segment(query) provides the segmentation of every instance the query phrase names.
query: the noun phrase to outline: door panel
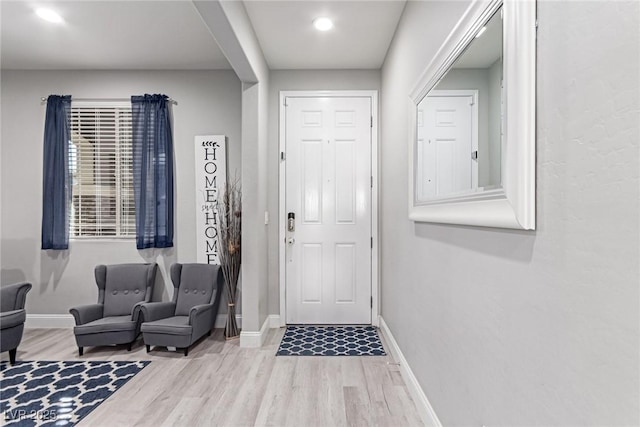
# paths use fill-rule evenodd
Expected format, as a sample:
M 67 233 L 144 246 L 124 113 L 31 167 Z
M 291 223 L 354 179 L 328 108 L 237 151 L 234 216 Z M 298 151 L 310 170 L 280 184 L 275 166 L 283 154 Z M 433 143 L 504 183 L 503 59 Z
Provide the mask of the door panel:
M 455 157 L 454 153 L 456 141 L 455 139 L 446 139 L 436 138 L 432 141 L 435 146 L 436 170 L 435 170 L 437 194 L 439 195 L 448 194 L 454 192 L 456 180 L 456 165 L 454 161 Z
M 321 140 L 301 140 L 301 149 L 302 171 L 303 179 L 301 191 L 304 199 L 303 212 L 304 224 L 318 223 L 322 223 L 321 217 L 322 213 L 322 180 L 323 158 L 322 153 L 323 145 Z
M 323 252 L 322 243 L 304 243 L 302 246 L 302 252 L 301 256 L 302 260 L 301 283 L 302 297 L 301 299 L 302 303 L 321 303 L 322 299 L 322 264 Z
M 357 171 L 356 166 L 355 157 L 356 140 L 336 140 L 335 145 L 336 153 L 335 157 L 336 171 L 336 222 L 343 224 L 355 224 L 355 195 L 356 191 L 355 184 L 355 175 Z
M 371 99 L 367 97 L 322 97 L 318 98 L 287 98 L 285 125 L 286 165 L 285 215 L 291 211 L 296 216 L 295 231 L 287 231 L 286 256 L 286 323 L 346 324 L 371 324 L 371 318 L 371 156 Z
M 354 243 L 341 243 L 336 244 L 335 255 L 336 274 L 335 275 L 335 285 L 336 303 L 352 303 L 355 301 L 356 287 L 356 270 L 357 270 L 355 254 L 356 250 Z

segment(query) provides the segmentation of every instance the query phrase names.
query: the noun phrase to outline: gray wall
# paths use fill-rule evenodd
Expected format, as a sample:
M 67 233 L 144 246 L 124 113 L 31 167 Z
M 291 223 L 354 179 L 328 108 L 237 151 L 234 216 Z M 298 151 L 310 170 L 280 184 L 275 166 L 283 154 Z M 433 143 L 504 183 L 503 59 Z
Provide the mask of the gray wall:
M 279 97 L 280 91 L 299 90 L 380 90 L 380 83 L 381 74 L 379 70 L 283 70 L 275 71 L 271 70 L 270 75 L 269 89 L 268 168 L 268 210 L 270 214 L 270 223 L 268 227 L 269 249 L 268 247 L 269 285 L 269 314 L 279 314 L 279 237 L 278 233 L 279 187 L 279 120 L 280 114 Z
M 382 71 L 382 224 L 382 314 L 443 425 L 639 425 L 639 149 L 639 2 L 539 2 L 538 8 L 539 23 L 537 101 L 537 231 L 527 232 L 410 222 L 407 218 L 407 96 L 413 85 L 467 5 L 463 2 L 408 2 Z
M 228 174 L 240 173 L 241 85 L 234 71 L 2 71 L 1 80 L 2 102 L 1 189 L 1 250 L 2 284 L 24 279 L 33 282 L 34 286 L 27 299 L 27 311 L 34 314 L 66 314 L 71 306 L 94 302 L 98 296 L 93 274 L 95 264 L 156 261 L 161 265 L 161 276 L 157 284 L 156 299 L 169 297 L 173 289 L 166 271 L 172 262 L 195 262 L 196 254 L 194 200 L 194 136 L 200 134 L 224 134 L 228 136 Z M 120 241 L 71 241 L 69 251 L 40 251 L 42 183 L 42 147 L 45 107 L 39 98 L 52 94 L 69 94 L 78 98 L 123 98 L 142 93 L 166 93 L 179 103 L 172 107 L 176 174 L 175 239 L 173 249 L 136 251 L 134 240 Z

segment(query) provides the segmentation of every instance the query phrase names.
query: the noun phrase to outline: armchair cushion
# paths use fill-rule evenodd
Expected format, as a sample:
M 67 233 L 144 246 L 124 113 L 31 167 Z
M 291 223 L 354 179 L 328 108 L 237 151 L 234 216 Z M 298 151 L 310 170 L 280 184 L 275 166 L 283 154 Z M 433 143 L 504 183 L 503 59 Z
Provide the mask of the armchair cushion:
M 141 329 L 143 333 L 149 333 L 171 335 L 186 335 L 188 336 L 192 334 L 192 327 L 189 323 L 189 316 L 174 316 L 150 322 L 145 321 L 142 325 Z
M 0 311 L 3 312 L 21 309 L 25 307 L 26 295 L 32 287 L 30 283 L 23 282 L 2 286 L 0 289 Z
M 210 314 L 210 313 L 213 309 L 213 304 L 203 304 L 201 305 L 195 306 L 191 308 L 189 315 L 189 324 L 194 325 L 197 320 L 198 317 L 203 314 Z
M 153 321 L 170 317 L 174 316 L 176 304 L 172 302 L 155 302 L 153 303 L 146 303 L 141 305 L 141 309 L 144 323 Z
M 140 332 L 141 314 L 141 304 L 150 301 L 153 290 L 157 268 L 157 264 L 153 263 L 145 264 L 130 264 L 100 265 L 96 266 L 94 271 L 98 294 L 97 304 L 86 305 L 70 309 L 70 313 L 74 316 L 76 323 L 74 334 L 81 356 L 84 346 L 96 346 L 120 344 L 130 344 L 135 341 Z
M 10 351 L 10 355 L 9 359 L 11 364 L 15 363 L 16 352 L 21 340 L 26 319 L 26 312 L 24 309 L 26 300 L 26 296 L 32 287 L 30 283 L 23 282 L 19 283 L 11 284 L 0 287 L 0 352 Z
M 184 349 L 186 356 L 189 347 L 199 339 L 212 330 L 220 299 L 220 290 L 222 282 L 220 267 L 216 265 L 202 264 L 182 264 L 176 263 L 171 266 L 170 273 L 174 288 L 172 303 L 160 303 L 144 304 L 142 308 L 144 319 L 141 329 L 145 343 L 148 347 L 152 346 L 170 346 Z
M 71 308 L 69 311 L 74 317 L 76 325 L 82 325 L 94 321 L 103 317 L 103 308 L 104 308 L 102 304 L 92 304 Z
M 122 264 L 109 266 L 106 270 L 106 276 L 104 292 L 104 311 L 103 315 L 106 317 L 114 316 L 131 315 L 134 305 L 139 302 L 144 301 L 152 275 L 155 280 L 155 264 L 151 275 L 149 265 L 139 264 Z
M 136 322 L 132 321 L 130 315 L 126 315 L 122 316 L 114 316 L 101 318 L 85 324 L 74 327 L 74 333 L 77 335 L 90 334 L 108 332 L 130 331 L 136 329 Z
M 142 301 L 135 304 L 132 310 L 131 319 L 132 321 L 137 322 L 142 319 L 142 305 L 146 303 Z
M 181 266 L 180 277 L 180 284 L 178 289 L 176 289 L 177 294 L 176 316 L 188 316 L 192 307 L 209 303 L 213 300 L 212 296 L 217 290 L 218 269 L 214 268 L 207 264 L 185 264 L 181 265 L 177 264 L 171 267 Z
M 20 325 L 24 323 L 26 319 L 26 312 L 23 308 L 18 310 L 15 310 L 3 312 L 0 315 L 0 329 L 6 329 Z

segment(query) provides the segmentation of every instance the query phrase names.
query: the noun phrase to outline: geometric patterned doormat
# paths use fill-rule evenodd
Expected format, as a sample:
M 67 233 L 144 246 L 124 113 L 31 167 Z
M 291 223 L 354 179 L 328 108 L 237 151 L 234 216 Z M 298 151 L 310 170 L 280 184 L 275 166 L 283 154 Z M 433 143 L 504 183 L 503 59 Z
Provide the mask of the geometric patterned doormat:
M 277 353 L 278 356 L 385 356 L 386 354 L 376 328 L 372 326 L 299 326 L 287 326 L 285 333 Z
M 7 362 L 0 362 L 0 409 L 5 426 L 73 426 L 151 362 L 147 361 L 21 361 L 12 366 Z

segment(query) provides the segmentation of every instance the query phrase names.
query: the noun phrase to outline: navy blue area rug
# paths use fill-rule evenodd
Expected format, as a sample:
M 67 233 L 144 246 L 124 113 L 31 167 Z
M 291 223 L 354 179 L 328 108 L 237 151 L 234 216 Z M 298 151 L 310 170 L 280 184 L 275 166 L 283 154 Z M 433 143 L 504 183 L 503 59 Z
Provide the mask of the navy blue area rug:
M 0 362 L 0 408 L 5 426 L 73 426 L 151 362 L 147 361 L 21 361 L 12 366 L 7 362 Z
M 286 330 L 277 353 L 278 356 L 382 356 L 386 355 L 381 341 L 377 331 L 373 326 L 305 326 L 288 326 Z

